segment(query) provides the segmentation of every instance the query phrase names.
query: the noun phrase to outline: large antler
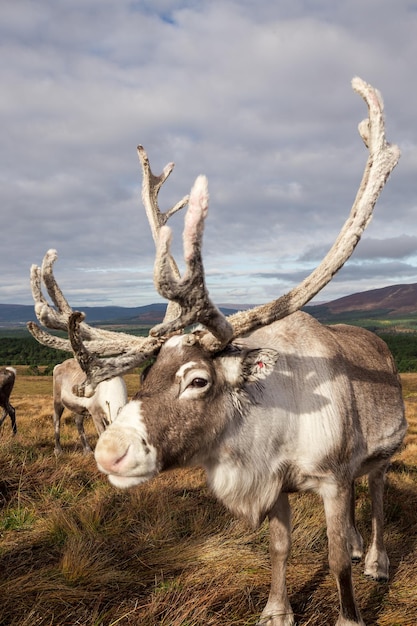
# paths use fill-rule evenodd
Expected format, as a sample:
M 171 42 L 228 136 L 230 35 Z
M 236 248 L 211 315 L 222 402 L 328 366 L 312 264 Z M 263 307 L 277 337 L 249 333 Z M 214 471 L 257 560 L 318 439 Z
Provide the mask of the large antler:
M 184 196 L 181 200 L 165 213 L 161 213 L 158 202 L 158 194 L 163 184 L 171 173 L 175 164 L 171 162 L 166 165 L 161 175 L 157 176 L 153 174 L 150 166 L 148 157 L 142 145 L 137 146 L 138 156 L 142 166 L 143 179 L 142 180 L 142 199 L 156 248 L 158 245 L 159 234 L 161 229 L 172 215 L 188 204 L 189 196 Z M 168 321 L 175 318 L 179 315 L 179 310 L 178 305 L 174 302 L 169 301 L 164 320 Z M 177 266 L 173 258 L 170 254 L 167 262 L 173 275 L 178 279 L 180 274 Z
M 386 143 L 382 96 L 378 91 L 361 79 L 357 77 L 352 80 L 352 87 L 366 102 L 369 112 L 369 118 L 362 121 L 359 125 L 359 132 L 369 152 L 364 174 L 356 197 L 349 216 L 333 245 L 318 267 L 296 287 L 286 294 L 271 302 L 247 311 L 240 312 L 228 318 L 234 329 L 233 337 L 238 337 L 276 320 L 281 319 L 298 310 L 311 300 L 331 279 L 350 257 L 371 219 L 374 207 L 382 189 L 400 157 L 400 150 L 397 146 Z
M 49 250 L 45 255 L 41 268 L 33 264 L 31 271 L 31 287 L 35 305 L 35 312 L 40 323 L 48 329 L 68 332 L 69 340 L 45 331 L 32 321 L 27 324 L 29 330 L 40 343 L 56 349 L 73 352 L 83 369 L 89 376 L 89 382 L 80 393 L 92 393 L 95 386 L 103 380 L 125 372 L 139 365 L 158 350 L 163 341 L 153 338 L 137 337 L 123 333 L 108 331 L 90 326 L 84 322 L 84 315 L 73 311 L 65 298 L 54 277 L 53 266 L 57 258 L 56 250 Z M 138 146 L 137 150 L 143 173 L 142 198 L 154 240 L 157 245 L 160 229 L 165 225 L 169 218 L 188 203 L 188 195 L 183 198 L 165 213 L 161 213 L 158 202 L 158 194 L 163 184 L 173 170 L 174 164 L 170 163 L 165 167 L 161 175 L 157 176 L 152 172 L 146 152 L 142 146 Z M 164 319 L 166 322 L 177 317 L 180 311 L 177 302 L 169 302 Z M 167 261 L 173 276 L 179 278 L 179 271 L 173 259 L 170 255 Z M 44 283 L 48 294 L 54 306 L 50 305 L 42 293 L 42 282 Z M 99 358 L 117 354 L 117 357 Z
M 376 201 L 389 175 L 397 163 L 400 156 L 399 147 L 386 143 L 382 99 L 378 91 L 359 78 L 354 78 L 352 82 L 353 89 L 362 96 L 368 106 L 369 118 L 359 123 L 359 132 L 369 151 L 369 155 L 360 187 L 348 218 L 328 253 L 316 269 L 296 287 L 286 294 L 267 304 L 221 319 L 221 312 L 208 310 L 208 322 L 201 313 L 201 303 L 209 302 L 201 263 L 200 280 L 197 275 L 190 280 L 177 281 L 166 272 L 167 280 L 156 280 L 156 285 L 162 295 L 178 299 L 183 310 L 194 311 L 194 320 L 203 323 L 210 332 L 200 336 L 200 341 L 208 350 L 218 350 L 232 340 L 287 316 L 303 307 L 307 303 L 324 287 L 351 256 L 363 232 L 370 221 Z M 169 259 L 169 234 L 161 229 L 160 237 L 159 264 L 162 268 L 166 263 L 164 255 Z M 200 265 L 201 238 L 203 230 L 202 226 L 194 233 L 199 242 L 194 244 L 195 257 L 192 262 L 196 272 Z M 179 328 L 180 319 L 178 323 L 154 328 L 152 332 L 159 337 L 168 328 Z
M 289 315 L 302 307 L 322 289 L 350 257 L 371 218 L 376 201 L 388 177 L 398 161 L 400 154 L 398 147 L 386 143 L 382 99 L 378 91 L 357 77 L 352 82 L 353 89 L 362 96 L 368 107 L 370 117 L 359 124 L 359 132 L 369 151 L 369 155 L 360 187 L 348 218 L 331 249 L 316 269 L 297 286 L 288 293 L 267 304 L 226 317 L 211 303 L 205 283 L 201 252 L 204 223 L 208 205 L 207 179 L 203 176 L 197 179 L 190 196 L 184 231 L 184 252 L 186 270 L 182 278 L 170 252 L 171 231 L 166 225 L 168 218 L 187 203 L 187 196 L 166 213 L 160 213 L 157 198 L 161 186 L 173 169 L 173 163 L 167 165 L 160 177 L 152 174 L 146 152 L 139 145 L 138 152 L 143 172 L 142 196 L 157 249 L 154 277 L 156 288 L 170 302 L 164 322 L 151 330 L 149 338 L 141 339 L 140 346 L 129 334 L 116 348 L 114 333 L 93 329 L 84 323 L 82 314 L 73 314 L 57 286 L 49 287 L 48 291 L 58 310 L 46 314 L 45 303 L 37 286 L 33 290 L 39 320 L 50 328 L 68 329 L 72 348 L 87 376 L 91 389 L 104 379 L 126 372 L 157 351 L 167 335 L 199 322 L 207 329 L 198 335 L 200 341 L 208 350 L 218 350 L 234 339 Z M 39 268 L 33 271 L 35 286 L 39 278 Z M 119 356 L 98 358 L 113 352 Z M 49 277 L 47 269 L 40 274 Z
M 53 266 L 57 258 L 57 252 L 51 249 L 44 256 L 42 267 L 33 265 L 31 269 L 31 285 L 32 293 L 35 303 L 35 313 L 40 323 L 47 328 L 60 331 L 68 331 L 70 317 L 73 312 L 57 283 L 53 271 Z M 144 339 L 140 337 L 133 337 L 124 333 L 117 333 L 93 327 L 83 322 L 80 326 L 79 331 L 82 340 L 88 342 L 90 350 L 103 355 L 119 353 L 125 350 L 125 344 L 131 349 L 133 344 L 140 346 Z M 46 332 L 33 322 L 27 322 L 28 329 L 39 342 L 50 347 L 70 352 L 74 351 L 69 340 Z M 45 286 L 48 294 L 54 306 L 50 305 L 42 293 L 42 281 Z
M 169 319 L 165 316 L 164 322 L 151 330 L 148 338 L 143 340 L 142 346 L 130 345 L 130 349 L 117 356 L 103 359 L 94 354 L 90 347 L 85 345 L 83 338 L 83 313 L 73 313 L 69 319 L 69 335 L 73 351 L 82 368 L 88 375 L 87 382 L 79 388 L 79 393 L 90 395 L 99 382 L 125 372 L 139 365 L 150 356 L 156 353 L 166 338 L 173 333 L 197 322 L 201 323 L 210 330 L 220 345 L 224 345 L 231 337 L 234 330 L 223 315 L 210 300 L 205 283 L 201 251 L 203 229 L 208 207 L 207 177 L 199 176 L 192 189 L 189 199 L 189 205 L 185 219 L 184 238 L 184 254 L 186 265 L 186 270 L 182 279 L 170 252 L 171 231 L 166 225 L 160 228 L 154 274 L 154 280 L 159 293 L 168 299 L 170 303 L 177 303 L 179 312 L 177 318 Z

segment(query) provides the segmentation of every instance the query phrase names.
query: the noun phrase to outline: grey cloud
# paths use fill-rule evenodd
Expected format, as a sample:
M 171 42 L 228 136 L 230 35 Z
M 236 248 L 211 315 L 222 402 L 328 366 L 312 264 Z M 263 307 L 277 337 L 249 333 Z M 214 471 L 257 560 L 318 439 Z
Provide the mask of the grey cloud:
M 360 261 L 411 260 L 396 270 L 396 282 L 417 282 L 412 256 L 416 256 L 417 138 L 415 119 L 416 14 L 405 0 L 394 3 L 337 3 L 325 0 L 316 7 L 302 0 L 286 3 L 227 0 L 200 3 L 184 0 L 144 2 L 79 0 L 68 3 L 22 1 L 5 3 L 0 29 L 5 62 L 0 66 L 2 139 L 0 147 L 0 188 L 2 212 L 8 216 L 7 231 L 0 249 L 0 302 L 30 303 L 28 271 L 50 246 L 59 249 L 57 272 L 70 300 L 78 303 L 146 304 L 157 299 L 151 280 L 154 247 L 140 200 L 141 173 L 135 150 L 139 142 L 148 150 L 154 172 L 159 173 L 169 160 L 177 164 L 160 195 L 163 211 L 188 192 L 197 174 L 206 173 L 209 179 L 210 209 L 206 227 L 204 254 L 215 300 L 270 298 L 271 275 L 283 268 L 279 286 L 286 289 L 324 255 L 345 220 L 358 187 L 367 155 L 357 132 L 357 123 L 367 115 L 363 101 L 350 90 L 350 80 L 356 73 L 381 89 L 386 103 L 388 140 L 401 143 L 403 155 L 377 205 L 375 216 L 353 259 L 330 288 L 344 296 L 352 288 L 348 267 L 354 267 L 363 288 L 374 288 L 386 263 L 375 263 L 373 272 Z M 173 218 L 174 253 L 181 263 L 182 215 Z M 386 285 L 394 279 L 394 268 L 386 268 Z M 221 281 L 216 269 L 228 273 Z
M 396 237 L 388 237 L 384 239 L 378 239 L 370 237 L 364 237 L 356 249 L 352 256 L 352 260 L 356 261 L 360 260 L 379 259 L 405 259 L 412 256 L 417 256 L 417 236 L 404 234 Z M 331 244 L 329 243 L 327 247 L 323 246 L 312 247 L 299 257 L 300 262 L 308 262 L 320 260 L 325 255 Z

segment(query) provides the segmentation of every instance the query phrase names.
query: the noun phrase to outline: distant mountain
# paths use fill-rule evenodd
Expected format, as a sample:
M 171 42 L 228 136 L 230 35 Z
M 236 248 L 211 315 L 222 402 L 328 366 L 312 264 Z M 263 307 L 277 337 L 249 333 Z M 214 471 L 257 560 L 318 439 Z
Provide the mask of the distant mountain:
M 83 307 L 82 310 L 86 314 L 88 323 L 93 324 L 113 323 L 134 324 L 152 324 L 157 323 L 162 320 L 166 309 L 166 304 L 162 303 L 157 303 L 141 307 L 119 307 L 115 306 L 95 307 Z M 24 324 L 28 321 L 37 321 L 33 305 L 0 304 L 0 326 L 20 325 Z M 78 308 L 74 306 L 74 311 Z
M 361 312 L 378 313 L 379 315 L 396 316 L 403 314 L 417 313 L 417 283 L 412 284 L 396 285 L 357 293 L 331 301 L 327 303 L 315 306 L 307 307 L 312 310 L 319 308 L 326 311 L 330 314 L 335 315 L 348 312 Z
M 319 319 L 329 321 L 335 320 L 344 313 L 372 316 L 384 317 L 395 317 L 404 314 L 417 314 L 417 283 L 412 284 L 396 285 L 357 293 L 319 305 L 309 305 L 303 309 Z M 103 325 L 107 324 L 122 325 L 153 325 L 161 322 L 165 313 L 166 303 L 156 303 L 145 306 L 128 308 L 112 306 L 98 307 L 83 307 L 89 324 Z M 36 321 L 33 305 L 0 304 L 0 327 L 24 326 L 27 321 Z M 254 305 L 240 305 L 226 304 L 220 307 L 224 314 L 228 315 L 240 310 L 249 308 Z
M 119 307 L 115 306 L 93 307 L 83 307 L 82 310 L 86 315 L 86 321 L 92 325 L 154 325 L 163 321 L 167 305 L 164 303 L 155 303 L 139 307 Z M 0 327 L 20 327 L 25 325 L 29 321 L 37 321 L 33 305 L 0 304 Z M 236 312 L 237 308 L 221 307 L 222 311 L 226 316 Z M 77 310 L 76 306 L 73 310 Z
M 21 324 L 27 321 L 35 321 L 36 319 L 33 306 L 24 305 L 6 304 L 0 304 L 0 326 L 6 324 L 8 325 L 13 323 L 16 324 Z

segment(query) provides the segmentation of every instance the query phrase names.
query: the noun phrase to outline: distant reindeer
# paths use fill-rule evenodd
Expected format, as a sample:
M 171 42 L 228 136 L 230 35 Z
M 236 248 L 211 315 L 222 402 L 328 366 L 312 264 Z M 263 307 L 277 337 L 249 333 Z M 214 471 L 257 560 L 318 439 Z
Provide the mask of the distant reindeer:
M 17 432 L 17 427 L 15 413 L 15 409 L 10 402 L 10 396 L 14 386 L 16 375 L 16 370 L 12 367 L 0 368 L 0 406 L 3 410 L 3 414 L 0 420 L 0 427 L 1 427 L 8 414 L 11 420 L 13 432 L 14 436 Z
M 291 542 L 291 516 L 288 493 L 311 490 L 322 495 L 326 517 L 330 568 L 336 578 L 340 605 L 337 626 L 364 625 L 353 591 L 350 560 L 361 558 L 363 541 L 355 525 L 354 482 L 359 477 L 368 475 L 372 509 L 372 536 L 365 560 L 365 573 L 376 580 L 388 580 L 389 563 L 383 540 L 383 505 L 384 477 L 392 455 L 401 445 L 406 429 L 400 380 L 387 345 L 374 334 L 360 328 L 344 325 L 326 327 L 299 309 L 318 293 L 349 258 L 369 221 L 380 192 L 399 158 L 399 150 L 385 141 L 382 99 L 377 91 L 360 79 L 354 79 L 353 87 L 367 102 L 370 117 L 358 127 L 370 154 L 362 181 L 347 221 L 325 259 L 301 284 L 272 302 L 225 318 L 210 300 L 205 283 L 201 251 L 204 222 L 208 207 L 207 180 L 199 176 L 190 194 L 166 213 L 160 213 L 157 199 L 160 188 L 174 167 L 170 163 L 159 177 L 152 173 L 145 150 L 138 148 L 143 171 L 142 196 L 157 248 L 154 278 L 158 292 L 170 301 L 164 323 L 153 328 L 146 339 L 92 328 L 84 322 L 84 315 L 72 311 L 52 275 L 56 251 L 46 253 L 42 267 L 32 266 L 31 282 L 37 317 L 46 328 L 68 330 L 69 340 L 59 339 L 31 323 L 28 328 L 41 343 L 68 350 L 71 346 L 87 377 L 77 392 L 91 394 L 100 382 L 148 361 L 139 394 L 121 410 L 115 421 L 100 436 L 94 453 L 98 466 L 116 487 L 132 487 L 148 480 L 163 470 L 189 465 L 203 465 L 213 492 L 231 511 L 246 518 L 255 527 L 269 517 L 272 582 L 268 601 L 259 621 L 263 626 L 293 626 L 294 620 L 284 579 Z M 189 202 L 184 231 L 185 274 L 181 277 L 170 251 L 170 229 L 165 225 L 170 215 Z M 41 291 L 42 280 L 56 308 L 49 306 Z M 201 324 L 190 333 L 178 334 L 194 323 Z
M 85 374 L 76 360 L 72 358 L 67 360 L 60 364 L 56 365 L 53 371 L 53 397 L 54 409 L 53 418 L 55 438 L 55 455 L 63 453 L 60 441 L 60 420 L 65 407 L 75 414 L 75 421 L 85 455 L 92 451 L 84 431 L 84 418 L 90 413 L 99 436 L 116 417 L 121 408 L 126 404 L 128 400 L 126 386 L 123 378 L 119 376 L 102 382 L 98 385 L 92 397 L 87 398 L 76 396 L 72 390 L 85 380 Z

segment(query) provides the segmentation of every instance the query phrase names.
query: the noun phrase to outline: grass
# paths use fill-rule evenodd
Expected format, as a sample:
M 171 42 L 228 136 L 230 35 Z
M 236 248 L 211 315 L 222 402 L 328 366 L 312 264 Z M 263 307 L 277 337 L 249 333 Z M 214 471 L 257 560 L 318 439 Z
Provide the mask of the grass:
M 54 457 L 51 401 L 52 385 L 50 377 L 28 377 L 20 367 L 12 399 L 16 408 L 19 432 L 13 439 L 7 420 L 0 431 L 0 626 L 252 626 L 266 602 L 270 583 L 267 523 L 254 533 L 244 522 L 233 518 L 208 492 L 201 470 L 184 470 L 167 473 L 129 492 L 116 491 L 97 470 L 93 458 L 83 456 L 72 416 L 64 413 L 62 442 L 65 453 L 58 459 Z M 354 565 L 354 584 L 366 626 L 416 626 L 417 617 L 417 374 L 403 375 L 404 393 L 410 427 L 406 445 L 395 459 L 386 484 L 386 541 L 391 563 L 390 584 L 379 584 L 363 578 L 361 565 Z M 327 542 L 322 506 L 315 494 L 291 495 L 293 507 L 293 547 L 287 577 L 290 598 L 300 626 L 334 624 L 337 616 L 337 592 L 327 565 Z M 369 506 L 366 483 L 360 482 L 357 491 L 358 524 L 366 542 L 369 537 Z M 137 376 L 127 376 L 128 390 L 131 395 L 138 384 Z M 86 429 L 92 443 L 96 442 L 92 424 L 87 420 Z

